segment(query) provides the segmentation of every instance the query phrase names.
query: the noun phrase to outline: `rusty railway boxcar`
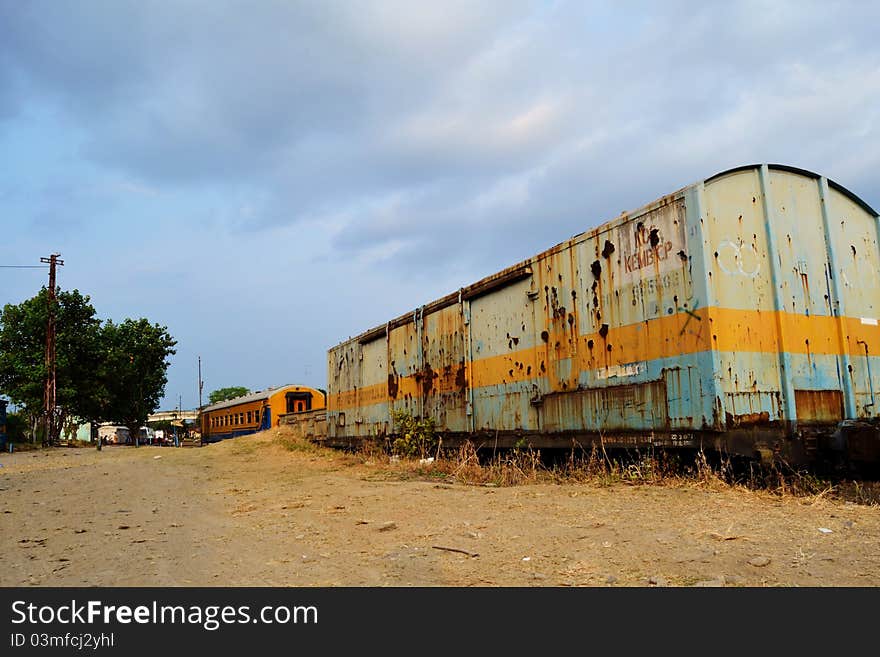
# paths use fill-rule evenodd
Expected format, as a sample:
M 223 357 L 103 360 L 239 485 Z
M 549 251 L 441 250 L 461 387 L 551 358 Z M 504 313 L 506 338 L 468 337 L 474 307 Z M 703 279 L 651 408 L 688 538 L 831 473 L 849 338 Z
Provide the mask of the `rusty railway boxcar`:
M 880 454 L 877 395 L 880 391 L 880 225 L 876 211 L 849 191 L 819 174 L 781 165 L 753 165 L 730 170 L 689 186 L 562 243 L 531 258 L 329 349 L 327 439 L 337 445 L 393 434 L 391 411 L 400 408 L 416 416 L 433 417 L 446 445 L 467 438 L 481 445 L 505 447 L 526 441 L 536 448 L 602 444 L 609 447 L 653 446 L 718 449 L 744 455 L 809 461 L 824 453 L 845 452 L 857 460 L 876 460 Z

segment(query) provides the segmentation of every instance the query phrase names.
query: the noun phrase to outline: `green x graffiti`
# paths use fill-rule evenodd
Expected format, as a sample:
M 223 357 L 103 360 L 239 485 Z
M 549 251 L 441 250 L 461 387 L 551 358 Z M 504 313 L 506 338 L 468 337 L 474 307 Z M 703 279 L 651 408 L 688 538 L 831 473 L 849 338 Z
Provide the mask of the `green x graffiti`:
M 703 319 L 694 312 L 699 306 L 699 301 L 695 300 L 693 303 L 693 307 L 692 309 L 685 307 L 678 307 L 678 311 L 686 313 L 688 316 L 680 332 L 680 335 L 683 335 L 692 317 L 699 321 Z

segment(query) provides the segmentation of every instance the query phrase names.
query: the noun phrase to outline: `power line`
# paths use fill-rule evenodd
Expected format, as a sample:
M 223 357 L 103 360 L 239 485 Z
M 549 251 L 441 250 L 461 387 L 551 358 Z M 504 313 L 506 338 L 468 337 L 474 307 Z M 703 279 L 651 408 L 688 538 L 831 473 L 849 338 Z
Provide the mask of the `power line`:
M 46 269 L 45 265 L 0 265 L 0 268 L 15 268 L 22 269 L 33 268 Z

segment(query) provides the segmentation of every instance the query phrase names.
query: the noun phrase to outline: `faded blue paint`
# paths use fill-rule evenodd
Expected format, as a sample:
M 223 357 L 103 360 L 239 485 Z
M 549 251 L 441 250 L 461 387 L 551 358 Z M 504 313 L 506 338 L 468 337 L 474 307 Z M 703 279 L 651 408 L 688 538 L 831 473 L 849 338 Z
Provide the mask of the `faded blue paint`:
M 759 167 L 759 178 L 761 191 L 768 252 L 768 260 L 770 267 L 770 278 L 773 291 L 774 310 L 778 313 L 784 310 L 784 303 L 781 297 L 779 266 L 778 260 L 779 252 L 775 234 L 770 190 L 769 169 L 766 163 Z M 796 421 L 796 415 L 794 389 L 789 374 L 791 370 L 790 356 L 787 352 L 779 351 L 779 388 L 782 398 L 785 418 L 794 425 Z
M 825 240 L 832 295 L 831 304 L 831 315 L 838 317 L 846 317 L 846 311 L 845 296 L 841 293 L 840 282 L 840 268 L 835 246 L 835 241 L 832 237 L 830 225 L 828 203 L 829 196 L 828 183 L 826 177 L 819 177 L 818 184 L 823 229 Z M 855 396 L 850 376 L 842 376 L 842 381 L 845 413 L 845 417 L 857 417 Z M 851 366 L 849 353 L 845 350 L 840 358 L 843 372 L 849 372 Z M 843 344 L 842 326 L 838 322 L 839 341 Z
M 819 354 L 789 354 L 789 360 L 791 368 L 790 373 L 793 388 L 800 390 L 839 390 L 841 386 L 841 378 L 845 379 L 849 377 L 840 377 L 839 360 L 837 355 Z
M 693 307 L 714 307 L 719 303 L 709 279 L 713 267 L 708 260 L 710 249 L 708 241 L 709 231 L 704 227 L 705 217 L 705 182 L 700 182 L 687 189 L 685 193 L 687 254 L 689 259 L 694 297 Z M 721 363 L 719 351 L 709 351 L 710 358 L 707 369 L 701 369 L 702 392 L 699 410 L 700 417 L 706 417 L 712 425 L 711 419 L 715 416 L 716 405 L 719 418 L 723 418 L 726 411 L 724 404 L 724 396 L 721 384 Z
M 260 429 L 249 429 L 220 433 L 212 433 L 205 437 L 207 442 L 212 443 L 233 438 L 254 434 L 262 430 L 262 426 Z
M 537 412 L 529 401 L 536 396 L 523 387 L 511 390 L 511 384 L 498 384 L 474 389 L 474 400 L 473 413 L 476 430 L 538 430 Z M 537 380 L 546 385 L 546 380 Z

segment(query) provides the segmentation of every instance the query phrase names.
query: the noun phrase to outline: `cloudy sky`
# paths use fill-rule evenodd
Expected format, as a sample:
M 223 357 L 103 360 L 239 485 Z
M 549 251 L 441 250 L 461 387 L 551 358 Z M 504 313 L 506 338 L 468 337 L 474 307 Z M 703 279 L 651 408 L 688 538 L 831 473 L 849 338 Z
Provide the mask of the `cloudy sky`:
M 0 265 L 38 264 L 40 256 L 61 252 L 60 286 L 89 294 L 101 318 L 144 317 L 167 326 L 178 341 L 163 407 L 198 405 L 197 356 L 202 356 L 205 392 L 233 384 L 257 389 L 294 382 L 326 386 L 326 348 L 649 201 L 729 167 L 756 162 L 785 163 L 823 173 L 880 207 L 880 4 L 869 2 L 748 1 L 744 2 L 517 2 L 367 0 L 298 2 L 261 0 L 75 1 L 0 0 Z M 21 302 L 46 282 L 44 270 L 0 268 L 0 303 Z

